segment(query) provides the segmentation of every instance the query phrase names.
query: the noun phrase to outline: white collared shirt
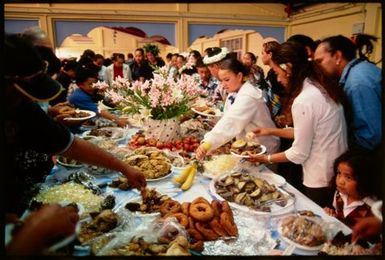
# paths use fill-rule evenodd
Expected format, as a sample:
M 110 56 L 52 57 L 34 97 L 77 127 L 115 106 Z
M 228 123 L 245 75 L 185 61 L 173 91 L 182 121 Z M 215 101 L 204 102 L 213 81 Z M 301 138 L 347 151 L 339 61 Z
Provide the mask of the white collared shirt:
M 340 192 L 340 196 L 344 204 L 343 211 L 343 213 L 345 218 L 353 211 L 358 207 L 362 205 L 366 204 L 370 207 L 374 204 L 375 200 L 372 198 L 368 196 L 363 198 L 363 199 L 356 201 L 353 202 L 348 205 L 348 196 L 345 194 Z M 336 210 L 337 207 L 336 202 L 336 197 L 337 191 L 334 196 L 333 205 L 333 206 Z
M 217 123 L 213 129 L 204 136 L 204 142 L 208 142 L 212 144 L 211 149 L 215 149 L 230 141 L 233 137 L 241 138 L 245 138 L 246 133 L 253 130 L 257 127 L 265 127 L 274 128 L 276 127 L 271 118 L 269 110 L 263 99 L 261 90 L 252 86 L 249 82 L 245 82 L 237 93 L 229 93 L 225 103 L 223 116 Z M 279 138 L 274 136 L 266 136 L 258 138 L 259 143 L 266 146 L 268 154 L 278 150 L 280 142 Z M 230 105 L 229 97 L 237 94 L 234 103 Z
M 333 164 L 335 159 L 340 155 L 347 150 L 347 132 L 345 119 L 342 105 L 338 105 L 317 87 L 309 79 L 305 79 L 301 93 L 295 99 L 291 108 L 294 127 L 294 141 L 291 148 L 285 151 L 285 155 L 290 161 L 303 166 L 303 171 L 304 179 L 303 184 L 308 187 L 314 188 L 327 187 L 333 175 Z

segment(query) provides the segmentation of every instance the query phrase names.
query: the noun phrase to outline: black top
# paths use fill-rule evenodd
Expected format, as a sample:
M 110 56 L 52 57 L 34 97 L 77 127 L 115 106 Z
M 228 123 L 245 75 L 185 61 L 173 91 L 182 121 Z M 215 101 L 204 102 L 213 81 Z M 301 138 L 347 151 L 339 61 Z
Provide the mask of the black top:
M 285 96 L 285 89 L 283 85 L 277 80 L 277 76 L 273 70 L 271 69 L 267 72 L 266 81 L 269 81 L 271 85 L 273 93 L 276 94 L 281 97 Z
M 149 80 L 149 79 L 153 78 L 152 73 L 153 70 L 151 68 L 146 61 L 143 61 L 139 66 L 139 64 L 135 62 L 132 64 L 130 66 L 133 81 L 139 80 L 141 78 L 139 77 L 144 77 L 145 80 Z
M 73 136 L 66 127 L 55 121 L 51 118 L 42 110 L 38 104 L 31 102 L 24 102 L 12 111 L 7 111 L 5 121 L 5 149 L 6 153 L 5 157 L 9 179 L 7 182 L 7 193 L 6 208 L 7 212 L 22 213 L 30 199 L 31 189 L 37 183 L 43 181 L 45 176 L 51 171 L 53 164 L 51 155 L 65 151 L 72 142 Z
M 72 80 L 68 75 L 62 72 L 58 75 L 58 76 L 56 80 L 61 84 L 64 89 L 64 91 L 62 91 L 58 97 L 50 101 L 49 102 L 50 105 L 53 106 L 59 103 L 64 102 L 67 100 L 67 96 L 70 83 L 71 85 Z
M 153 74 L 152 73 L 155 69 L 157 67 L 159 68 L 165 66 L 165 62 L 160 58 L 158 57 L 156 58 L 157 62 L 156 64 L 153 64 L 147 60 L 146 62 L 151 71 L 151 74 L 147 74 L 146 76 L 150 78 L 148 78 L 145 77 L 145 79 L 151 79 L 153 78 Z

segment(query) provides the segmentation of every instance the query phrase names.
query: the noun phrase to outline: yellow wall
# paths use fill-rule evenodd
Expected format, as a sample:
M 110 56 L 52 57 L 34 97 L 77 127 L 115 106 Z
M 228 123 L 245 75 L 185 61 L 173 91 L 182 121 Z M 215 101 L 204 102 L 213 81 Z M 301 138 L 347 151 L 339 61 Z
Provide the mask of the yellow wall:
M 53 43 L 54 35 L 53 21 L 62 19 L 69 20 L 116 21 L 128 21 L 171 22 L 176 24 L 176 33 L 175 37 L 176 43 L 175 50 L 184 51 L 188 49 L 188 25 L 194 23 L 217 24 L 253 25 L 258 26 L 264 25 L 273 26 L 287 26 L 286 36 L 300 33 L 308 35 L 315 39 L 323 38 L 331 35 L 342 34 L 349 37 L 352 33 L 353 24 L 364 22 L 364 32 L 375 35 L 380 38 L 375 46 L 374 53 L 371 58 L 374 62 L 380 60 L 382 56 L 382 17 L 381 3 L 333 3 L 312 5 L 296 13 L 288 19 L 283 4 L 264 4 L 242 3 L 226 4 L 222 3 L 216 4 L 206 4 L 202 3 L 192 4 L 185 3 L 145 4 L 62 4 L 56 3 L 54 4 L 4 4 L 5 19 L 38 19 L 41 28 L 47 32 Z M 218 42 L 215 38 L 211 43 L 206 41 L 203 43 L 195 42 L 191 48 L 198 49 L 204 49 Z
M 364 33 L 365 33 L 377 36 L 379 39 L 375 46 L 374 51 L 371 57 L 371 60 L 376 62 L 380 60 L 382 56 L 382 37 L 381 32 L 382 28 L 381 13 L 381 4 L 377 3 L 363 3 L 359 4 L 345 3 L 335 3 L 331 4 L 321 4 L 306 8 L 307 12 L 301 12 L 291 17 L 288 29 L 288 36 L 296 34 L 304 34 L 309 36 L 316 40 L 326 38 L 326 37 L 340 34 L 351 38 L 353 31 L 353 25 L 359 23 L 364 23 Z
M 188 49 L 188 24 L 196 22 L 208 24 L 218 24 L 253 25 L 257 26 L 266 25 L 286 26 L 288 22 L 283 4 L 256 4 L 248 3 L 226 4 L 222 3 L 216 4 L 206 4 L 202 3 L 196 4 L 181 3 L 141 4 L 137 3 L 133 4 L 62 4 L 57 3 L 53 4 L 4 4 L 5 19 L 38 19 L 42 29 L 48 32 L 52 42 L 54 42 L 54 35 L 53 21 L 62 19 L 74 21 L 79 20 L 105 21 L 160 22 L 170 22 L 176 24 L 175 47 L 182 51 Z

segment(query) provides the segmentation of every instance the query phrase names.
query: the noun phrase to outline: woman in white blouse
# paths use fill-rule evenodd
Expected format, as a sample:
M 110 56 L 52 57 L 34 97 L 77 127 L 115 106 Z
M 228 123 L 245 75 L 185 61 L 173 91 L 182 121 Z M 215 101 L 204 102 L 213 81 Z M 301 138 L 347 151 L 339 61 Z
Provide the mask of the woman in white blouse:
M 215 149 L 230 141 L 235 137 L 240 138 L 244 138 L 247 132 L 251 131 L 257 127 L 276 127 L 271 118 L 269 110 L 264 101 L 262 95 L 262 91 L 258 88 L 250 84 L 245 78 L 248 74 L 247 70 L 241 62 L 233 58 L 227 58 L 220 62 L 218 75 L 224 89 L 229 93 L 225 103 L 223 116 L 217 123 L 213 129 L 205 135 L 202 143 L 196 151 L 196 158 L 199 160 L 203 159 L 208 151 Z M 272 136 L 265 136 L 258 138 L 259 143 L 266 146 L 268 152 L 275 152 L 279 147 L 279 138 Z
M 259 156 L 255 156 L 252 160 L 269 164 L 290 161 L 297 164 L 301 164 L 303 168 L 303 182 L 305 195 L 323 207 L 332 200 L 333 192 L 329 185 L 333 175 L 333 163 L 336 158 L 347 150 L 347 135 L 343 107 L 341 103 L 343 94 L 341 89 L 329 82 L 317 64 L 312 61 L 308 61 L 306 51 L 303 46 L 293 42 L 284 42 L 273 56 L 273 61 L 277 65 L 273 67 L 281 84 L 286 87 L 291 96 L 291 108 L 294 128 L 279 129 L 259 128 L 254 131 L 257 136 L 268 136 L 273 135 L 288 138 L 295 138 L 292 147 L 283 152 Z

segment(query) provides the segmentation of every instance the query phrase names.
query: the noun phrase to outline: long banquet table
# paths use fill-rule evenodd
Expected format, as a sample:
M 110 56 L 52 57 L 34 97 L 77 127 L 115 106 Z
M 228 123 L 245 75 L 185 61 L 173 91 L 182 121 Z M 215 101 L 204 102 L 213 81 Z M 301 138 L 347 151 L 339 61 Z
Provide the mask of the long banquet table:
M 211 201 L 214 197 L 209 188 L 211 179 L 206 177 L 201 174 L 197 174 L 192 187 L 188 190 L 184 192 L 173 183 L 172 179 L 175 175 L 179 174 L 180 170 L 175 170 L 166 178 L 158 181 L 148 182 L 148 187 L 155 188 L 160 192 L 167 195 L 180 202 L 191 201 L 195 198 L 201 196 Z M 281 239 L 277 228 L 277 224 L 281 216 L 272 215 L 266 214 L 260 217 L 257 213 L 255 216 L 247 216 L 241 213 L 237 214 L 237 210 L 233 209 L 235 213 L 236 221 L 237 225 L 242 225 L 243 217 L 249 221 L 255 219 L 255 228 L 254 233 L 263 232 L 269 236 L 270 241 L 275 241 L 268 245 L 273 249 L 284 250 L 289 246 Z M 289 213 L 291 213 L 296 210 L 311 210 L 325 222 L 332 225 L 334 231 L 342 230 L 344 234 L 352 233 L 349 228 L 335 218 L 325 214 L 322 208 L 308 198 L 289 183 L 285 183 L 283 187 L 289 193 L 294 194 L 295 200 L 294 206 Z M 115 196 L 117 206 L 123 207 L 126 202 L 140 197 L 138 190 L 129 190 L 125 191 L 105 186 L 102 191 L 107 194 L 111 194 Z M 60 165 L 56 165 L 51 175 L 47 178 L 47 182 L 63 178 L 70 172 L 78 171 L 83 169 L 72 169 L 66 168 Z M 203 254 L 211 254 L 212 251 L 216 254 L 227 254 L 227 252 L 231 252 L 235 254 L 260 254 L 254 250 L 249 251 L 238 248 L 238 251 L 231 249 L 231 245 L 225 244 L 230 247 L 229 251 L 224 250 L 204 251 Z M 119 175 L 119 173 L 114 173 L 111 175 L 95 175 L 95 184 L 109 183 Z M 307 251 L 296 248 L 293 253 L 299 255 L 316 255 L 318 251 Z M 272 173 L 272 171 L 263 165 L 259 165 L 250 170 L 265 173 Z M 75 250 L 73 255 L 82 255 L 90 253 L 83 250 Z M 240 237 L 245 231 L 249 232 L 248 228 L 244 229 L 240 229 Z M 134 128 L 127 137 L 128 140 L 135 131 Z M 264 251 L 259 253 L 264 255 L 269 254 L 270 251 Z M 252 234 L 248 234 L 248 238 L 245 241 L 252 239 Z M 255 235 L 256 240 L 262 236 Z M 121 142 L 126 145 L 127 140 Z M 213 245 L 214 248 L 221 245 Z M 238 247 L 240 245 L 233 245 Z

